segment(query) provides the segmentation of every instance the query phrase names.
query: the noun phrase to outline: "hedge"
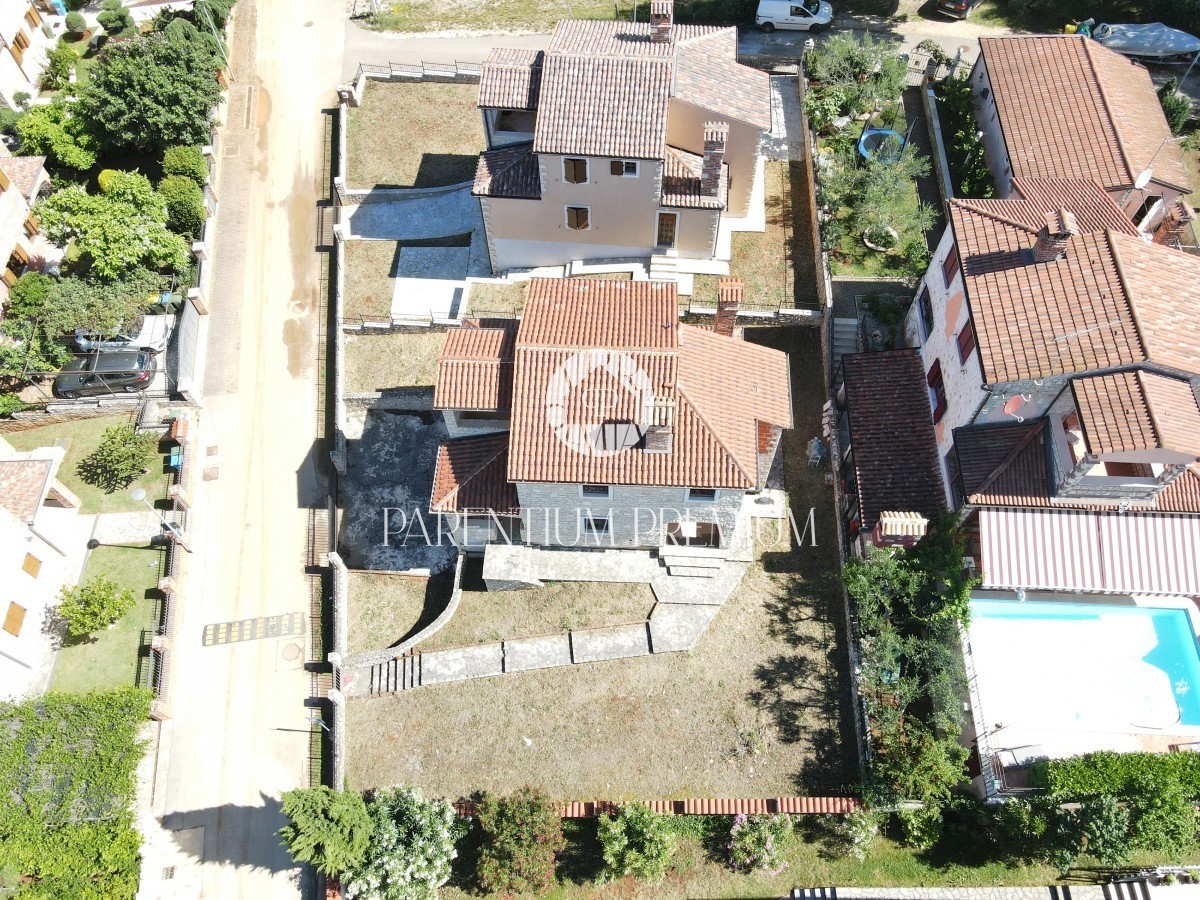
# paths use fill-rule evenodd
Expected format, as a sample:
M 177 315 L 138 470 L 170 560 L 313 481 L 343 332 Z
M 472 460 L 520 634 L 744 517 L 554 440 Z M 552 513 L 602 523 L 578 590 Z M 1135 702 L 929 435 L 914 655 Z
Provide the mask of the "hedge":
M 1030 770 L 1033 786 L 1044 788 L 1055 800 L 1070 801 L 1105 795 L 1127 797 L 1134 781 L 1143 778 L 1159 784 L 1176 783 L 1190 800 L 1200 800 L 1200 754 L 1192 753 L 1157 754 L 1142 752 L 1119 753 L 1107 750 L 1073 758 L 1035 763 Z

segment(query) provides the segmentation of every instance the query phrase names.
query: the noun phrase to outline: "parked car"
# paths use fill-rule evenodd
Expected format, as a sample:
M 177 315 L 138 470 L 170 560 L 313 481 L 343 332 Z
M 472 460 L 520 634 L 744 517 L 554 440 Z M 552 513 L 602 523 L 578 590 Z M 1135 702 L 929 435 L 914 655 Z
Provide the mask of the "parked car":
M 66 399 L 74 399 L 84 396 L 104 395 L 123 392 L 134 393 L 146 390 L 153 381 L 157 368 L 154 354 L 145 351 L 123 350 L 104 350 L 79 355 L 62 368 L 53 381 L 53 391 L 55 396 Z
M 109 336 L 103 336 L 80 328 L 75 331 L 75 343 L 79 351 L 86 352 L 109 350 L 141 350 L 157 354 L 163 352 L 166 348 L 175 323 L 175 315 L 144 315 L 140 328 L 135 332 L 131 329 Z
M 756 23 L 763 32 L 770 33 L 776 29 L 803 30 L 816 34 L 829 25 L 833 17 L 832 5 L 824 0 L 759 0 L 756 16 Z
M 952 17 L 960 19 L 967 19 L 971 14 L 984 0 L 938 0 L 937 6 L 937 10 L 943 14 Z

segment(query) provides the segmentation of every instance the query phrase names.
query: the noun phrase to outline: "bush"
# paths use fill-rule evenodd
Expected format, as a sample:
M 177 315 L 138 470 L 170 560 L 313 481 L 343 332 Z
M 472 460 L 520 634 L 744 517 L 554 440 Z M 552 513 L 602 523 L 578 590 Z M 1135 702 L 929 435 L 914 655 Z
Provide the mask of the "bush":
M 1195 844 L 1197 833 L 1196 809 L 1185 796 L 1181 787 L 1175 781 L 1161 784 L 1146 778 L 1139 778 L 1131 787 L 1132 816 L 1132 841 L 1136 848 L 1179 860 L 1188 849 Z
M 165 176 L 177 175 L 186 177 L 202 185 L 206 182 L 209 172 L 207 160 L 199 147 L 191 146 L 173 146 L 165 150 L 162 159 L 162 171 Z
M 29 102 L 32 98 L 31 94 L 25 91 L 18 91 L 13 94 L 13 101 L 20 109 L 28 111 L 29 107 Z
M 76 10 L 69 11 L 65 18 L 65 25 L 66 29 L 70 34 L 77 35 L 81 35 L 88 29 L 83 14 Z
M 734 819 L 727 848 L 729 867 L 735 871 L 745 873 L 761 872 L 776 876 L 788 866 L 781 858 L 784 843 L 792 833 L 793 823 L 787 815 L 764 815 L 748 816 L 739 813 Z
M 96 576 L 85 584 L 78 586 L 64 586 L 61 590 L 58 614 L 67 624 L 69 634 L 75 637 L 89 635 L 106 628 L 136 607 L 136 597 L 130 589 L 122 589 L 114 582 L 103 576 Z
M 136 25 L 129 10 L 120 5 L 119 0 L 105 0 L 103 11 L 98 14 L 97 19 L 101 27 L 110 35 L 124 35 L 135 34 L 137 30 Z
M 55 282 L 53 277 L 34 272 L 25 272 L 13 285 L 9 290 L 8 302 L 5 306 L 5 316 L 19 319 L 35 319 L 41 316 L 45 307 L 47 297 Z
M 27 408 L 28 405 L 15 394 L 9 393 L 0 394 L 0 418 L 9 418 L 14 414 Z
M 59 90 L 67 86 L 72 71 L 78 58 L 74 50 L 68 46 L 60 43 L 48 52 L 46 65 L 42 73 L 40 81 L 42 89 L 50 91 Z
M 78 473 L 85 483 L 102 488 L 108 493 L 127 487 L 145 472 L 150 460 L 154 456 L 157 439 L 155 433 L 139 433 L 133 423 L 106 427 L 100 442 L 94 451 L 78 464 Z
M 992 176 L 987 164 L 975 116 L 974 98 L 968 77 L 947 78 L 943 83 L 940 107 L 940 123 L 957 195 L 971 198 L 988 198 L 994 196 L 995 188 Z
M 1078 814 L 1080 830 L 1085 840 L 1084 851 L 1104 866 L 1115 867 L 1122 865 L 1129 857 L 1133 849 L 1130 834 L 1130 814 L 1113 796 L 1102 796 L 1088 801 L 1081 805 Z
M 22 153 L 29 155 L 46 155 L 57 165 L 66 168 L 81 170 L 89 169 L 96 163 L 96 142 L 83 117 L 78 114 L 77 104 L 67 102 L 60 98 L 49 104 L 37 106 L 20 117 L 15 124 L 15 130 L 22 144 Z
M 364 856 L 372 835 L 372 819 L 361 796 L 355 792 L 334 790 L 323 785 L 316 788 L 291 790 L 283 794 L 282 812 L 290 821 L 278 833 L 294 861 L 311 864 L 320 872 L 328 876 L 338 875 L 360 864 Z
M 536 893 L 546 890 L 553 884 L 556 857 L 565 847 L 561 821 L 556 805 L 535 788 L 525 787 L 506 798 L 485 794 L 478 803 L 476 814 L 483 833 L 483 843 L 477 865 L 476 877 L 481 888 L 487 893 Z
M 853 812 L 842 816 L 827 816 L 826 821 L 830 825 L 835 850 L 853 859 L 861 861 L 869 854 L 874 845 L 879 833 L 879 820 L 876 814 L 864 806 Z
M 449 881 L 452 860 L 456 857 L 453 808 L 443 800 L 426 801 L 415 788 L 398 787 L 378 790 L 370 801 L 369 811 L 373 824 L 373 834 L 361 861 L 347 870 L 343 884 L 349 900 L 426 900 L 435 896 L 437 888 Z
M 1170 77 L 1158 91 L 1158 97 L 1171 132 L 1176 135 L 1180 134 L 1191 115 L 1191 102 L 1188 97 L 1177 92 L 1178 82 L 1176 78 Z
M 194 238 L 202 235 L 206 216 L 202 189 L 195 181 L 182 175 L 168 175 L 159 182 L 158 190 L 166 205 L 167 214 L 166 221 L 167 227 L 179 234 Z
M 603 852 L 604 865 L 599 880 L 603 882 L 629 876 L 653 883 L 660 883 L 665 876 L 675 849 L 675 841 L 667 817 L 654 812 L 642 803 L 632 803 L 622 807 L 616 815 L 600 817 L 598 833 Z
M 1053 799 L 1060 801 L 1076 801 L 1107 794 L 1119 797 L 1130 797 L 1139 783 L 1148 782 L 1158 785 L 1160 789 L 1171 783 L 1178 785 L 1186 798 L 1192 801 L 1200 800 L 1200 754 L 1183 753 L 1161 754 L 1140 752 L 1124 753 L 1102 751 L 1072 758 L 1035 763 L 1030 771 L 1034 786 L 1046 789 Z
M 72 12 L 82 10 L 90 0 L 65 0 L 65 5 L 68 10 Z
M 935 805 L 929 805 L 916 809 L 902 809 L 896 814 L 901 827 L 903 844 L 921 851 L 929 850 L 938 843 L 942 835 L 943 821 L 941 808 Z

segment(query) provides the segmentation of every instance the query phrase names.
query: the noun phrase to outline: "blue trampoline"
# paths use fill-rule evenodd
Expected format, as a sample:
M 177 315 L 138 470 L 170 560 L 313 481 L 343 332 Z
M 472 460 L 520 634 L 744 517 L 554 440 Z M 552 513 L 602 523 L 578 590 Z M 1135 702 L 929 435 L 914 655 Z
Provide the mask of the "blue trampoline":
M 857 144 L 858 153 L 865 159 L 879 159 L 885 162 L 895 162 L 901 157 L 906 141 L 905 136 L 893 130 L 887 129 L 865 129 Z M 895 137 L 895 141 L 888 140 Z

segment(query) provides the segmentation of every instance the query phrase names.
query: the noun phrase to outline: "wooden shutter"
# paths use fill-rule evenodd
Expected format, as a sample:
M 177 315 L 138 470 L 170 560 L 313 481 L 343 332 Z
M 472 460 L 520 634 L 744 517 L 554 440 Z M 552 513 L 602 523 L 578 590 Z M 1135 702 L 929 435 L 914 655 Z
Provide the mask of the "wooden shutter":
M 945 287 L 948 289 L 953 281 L 959 266 L 959 259 L 957 246 L 952 244 L 950 251 L 946 258 L 942 264 L 942 269 Z
M 24 230 L 27 237 L 34 238 L 38 233 L 40 222 L 35 214 L 31 211 L 26 217 L 24 223 Z
M 2 167 L 0 167 L 0 191 L 5 191 L 9 189 L 10 185 L 10 181 L 7 175 L 4 171 Z
M 610 173 L 614 176 L 623 176 L 624 172 L 624 164 L 622 160 L 612 160 L 610 163 Z
M 940 367 L 940 360 L 935 360 L 927 376 L 927 381 L 930 391 L 933 410 L 933 420 L 935 424 L 940 422 L 946 410 L 946 397 L 943 378 Z
M 958 335 L 957 339 L 960 362 L 965 364 L 974 350 L 976 345 L 973 329 L 971 322 L 967 321 Z
M 38 558 L 31 554 L 27 553 L 23 561 L 22 570 L 27 574 L 34 578 L 38 577 L 42 563 Z
M 41 17 L 35 6 L 31 4 L 25 14 L 25 19 L 32 29 L 40 26 L 42 21 Z
M 574 230 L 586 230 L 589 226 L 589 210 L 585 207 L 567 207 L 567 223 L 568 227 Z
M 18 604 L 10 602 L 5 615 L 3 623 L 3 630 L 8 633 L 14 636 L 19 636 L 26 613 L 26 609 Z
M 568 183 L 577 184 L 583 183 L 587 181 L 587 163 L 586 159 L 564 158 L 564 171 L 565 179 Z

